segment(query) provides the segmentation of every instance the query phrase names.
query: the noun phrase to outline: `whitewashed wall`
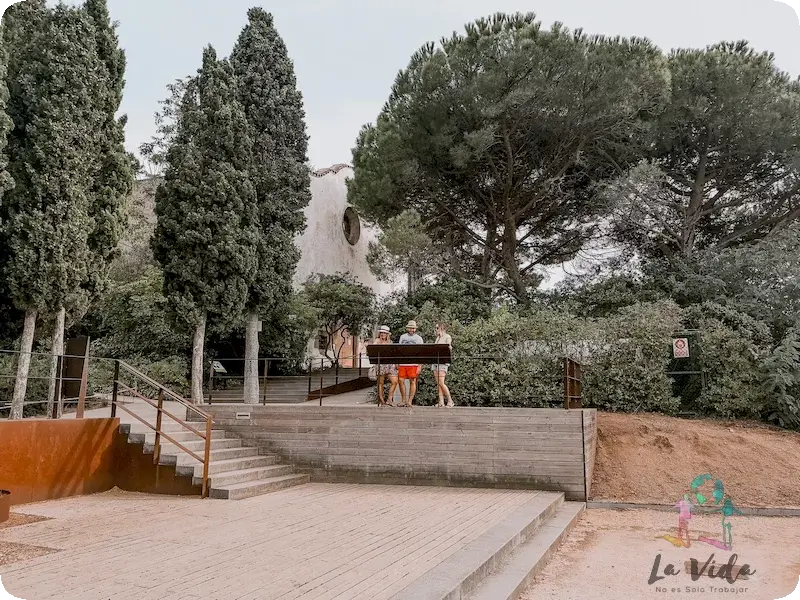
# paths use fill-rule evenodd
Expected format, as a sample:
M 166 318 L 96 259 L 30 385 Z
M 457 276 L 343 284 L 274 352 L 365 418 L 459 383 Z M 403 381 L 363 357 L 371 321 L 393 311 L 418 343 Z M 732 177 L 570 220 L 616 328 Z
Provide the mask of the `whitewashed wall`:
M 297 289 L 314 274 L 332 274 L 349 272 L 361 283 L 371 288 L 380 296 L 390 293 L 394 286 L 379 281 L 372 273 L 367 262 L 368 244 L 376 239 L 377 230 L 367 227 L 361 218 L 361 237 L 355 245 L 351 245 L 346 238 L 343 229 L 343 218 L 347 206 L 347 179 L 353 177 L 353 170 L 350 166 L 342 164 L 316 171 L 312 176 L 311 183 L 312 198 L 305 212 L 307 221 L 305 232 L 294 240 L 301 254 L 293 283 Z M 316 338 L 308 342 L 307 355 L 313 358 L 322 356 L 316 348 Z
M 350 245 L 344 235 L 342 223 L 345 210 L 348 206 L 346 180 L 353 176 L 353 170 L 349 166 L 337 165 L 335 167 L 318 171 L 312 176 L 311 185 L 312 198 L 305 212 L 307 221 L 306 230 L 295 242 L 301 253 L 295 276 L 295 285 L 300 287 L 313 273 L 334 274 L 338 272 L 348 272 L 355 276 L 361 283 L 370 287 L 378 294 L 382 295 L 391 291 L 391 287 L 377 280 L 371 272 L 366 259 L 370 240 L 374 241 L 377 233 L 361 222 L 361 236 L 356 245 Z

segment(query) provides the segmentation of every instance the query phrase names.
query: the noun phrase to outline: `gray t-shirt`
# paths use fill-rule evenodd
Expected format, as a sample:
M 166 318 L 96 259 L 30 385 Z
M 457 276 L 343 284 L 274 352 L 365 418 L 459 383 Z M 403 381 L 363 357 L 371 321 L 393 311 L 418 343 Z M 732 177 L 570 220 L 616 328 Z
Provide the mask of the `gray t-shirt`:
M 417 334 L 411 335 L 407 333 L 401 335 L 399 342 L 401 345 L 412 344 L 414 345 L 419 344 L 424 344 L 422 337 Z M 408 365 L 401 365 L 404 366 L 418 366 L 414 364 L 410 364 Z

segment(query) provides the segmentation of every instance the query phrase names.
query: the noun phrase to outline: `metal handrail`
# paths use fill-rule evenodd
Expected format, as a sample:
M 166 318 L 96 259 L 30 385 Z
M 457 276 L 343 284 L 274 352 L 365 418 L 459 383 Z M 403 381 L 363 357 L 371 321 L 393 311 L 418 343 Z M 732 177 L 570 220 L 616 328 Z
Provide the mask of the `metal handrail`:
M 155 431 L 154 452 L 154 465 L 159 463 L 162 437 L 181 449 L 203 464 L 201 498 L 207 498 L 209 490 L 208 484 L 210 457 L 211 434 L 213 421 L 211 415 L 195 406 L 178 394 L 167 388 L 123 361 L 116 359 L 113 385 L 111 418 L 116 417 L 117 399 L 121 386 L 124 393 L 128 393 L 157 409 L 156 423 L 154 427 L 122 404 L 118 406 L 151 429 Z M 165 415 L 204 440 L 204 454 L 202 458 L 197 454 L 189 450 L 162 430 L 162 416 Z M 168 396 L 173 400 L 198 414 L 206 420 L 205 434 L 199 431 L 180 418 L 163 408 L 164 396 Z M 148 398 L 134 389 L 120 381 L 120 370 L 124 370 L 134 377 L 141 380 L 147 385 L 158 390 L 158 401 Z

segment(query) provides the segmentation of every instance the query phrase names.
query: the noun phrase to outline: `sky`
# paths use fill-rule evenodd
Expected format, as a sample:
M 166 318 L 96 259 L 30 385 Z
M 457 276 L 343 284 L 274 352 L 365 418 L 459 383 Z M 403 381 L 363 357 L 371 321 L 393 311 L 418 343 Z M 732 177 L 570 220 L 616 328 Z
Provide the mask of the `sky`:
M 558 20 L 570 28 L 583 28 L 587 33 L 647 37 L 666 51 L 676 47 L 703 47 L 724 40 L 748 39 L 756 49 L 774 52 L 778 66 L 796 77 L 800 75 L 800 18 L 790 6 L 773 0 L 681 0 L 650 2 L 643 0 L 541 0 L 537 2 L 519 0 L 260 0 L 108 0 L 112 18 L 119 22 L 120 43 L 127 53 L 127 83 L 122 109 L 129 117 L 126 134 L 128 148 L 133 151 L 155 131 L 153 116 L 169 82 L 195 72 L 200 65 L 203 47 L 211 43 L 222 57 L 228 55 L 246 21 L 246 10 L 257 5 L 273 13 L 277 27 L 285 41 L 295 65 L 299 88 L 303 91 L 310 140 L 309 160 L 316 169 L 351 160 L 351 150 L 361 126 L 375 120 L 387 98 L 396 74 L 407 65 L 412 54 L 424 44 L 463 30 L 463 24 L 496 12 L 535 12 L 546 27 Z

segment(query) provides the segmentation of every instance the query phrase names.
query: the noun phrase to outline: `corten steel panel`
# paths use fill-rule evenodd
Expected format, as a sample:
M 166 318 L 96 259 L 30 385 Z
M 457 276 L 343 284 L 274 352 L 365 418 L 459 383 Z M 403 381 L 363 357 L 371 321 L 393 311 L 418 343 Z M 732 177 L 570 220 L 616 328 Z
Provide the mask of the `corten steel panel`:
M 82 419 L 78 420 L 40 420 L 0 422 L 0 489 L 11 490 L 14 505 L 106 491 L 114 487 L 114 446 L 119 424 L 119 419 Z
M 153 453 L 144 454 L 144 445 L 129 443 L 127 434 L 119 433 L 116 438 L 116 449 L 114 461 L 115 484 L 121 489 L 126 491 L 170 495 L 195 496 L 199 497 L 201 493 L 201 485 L 192 485 L 192 476 L 177 475 L 175 466 L 161 465 L 153 465 Z

